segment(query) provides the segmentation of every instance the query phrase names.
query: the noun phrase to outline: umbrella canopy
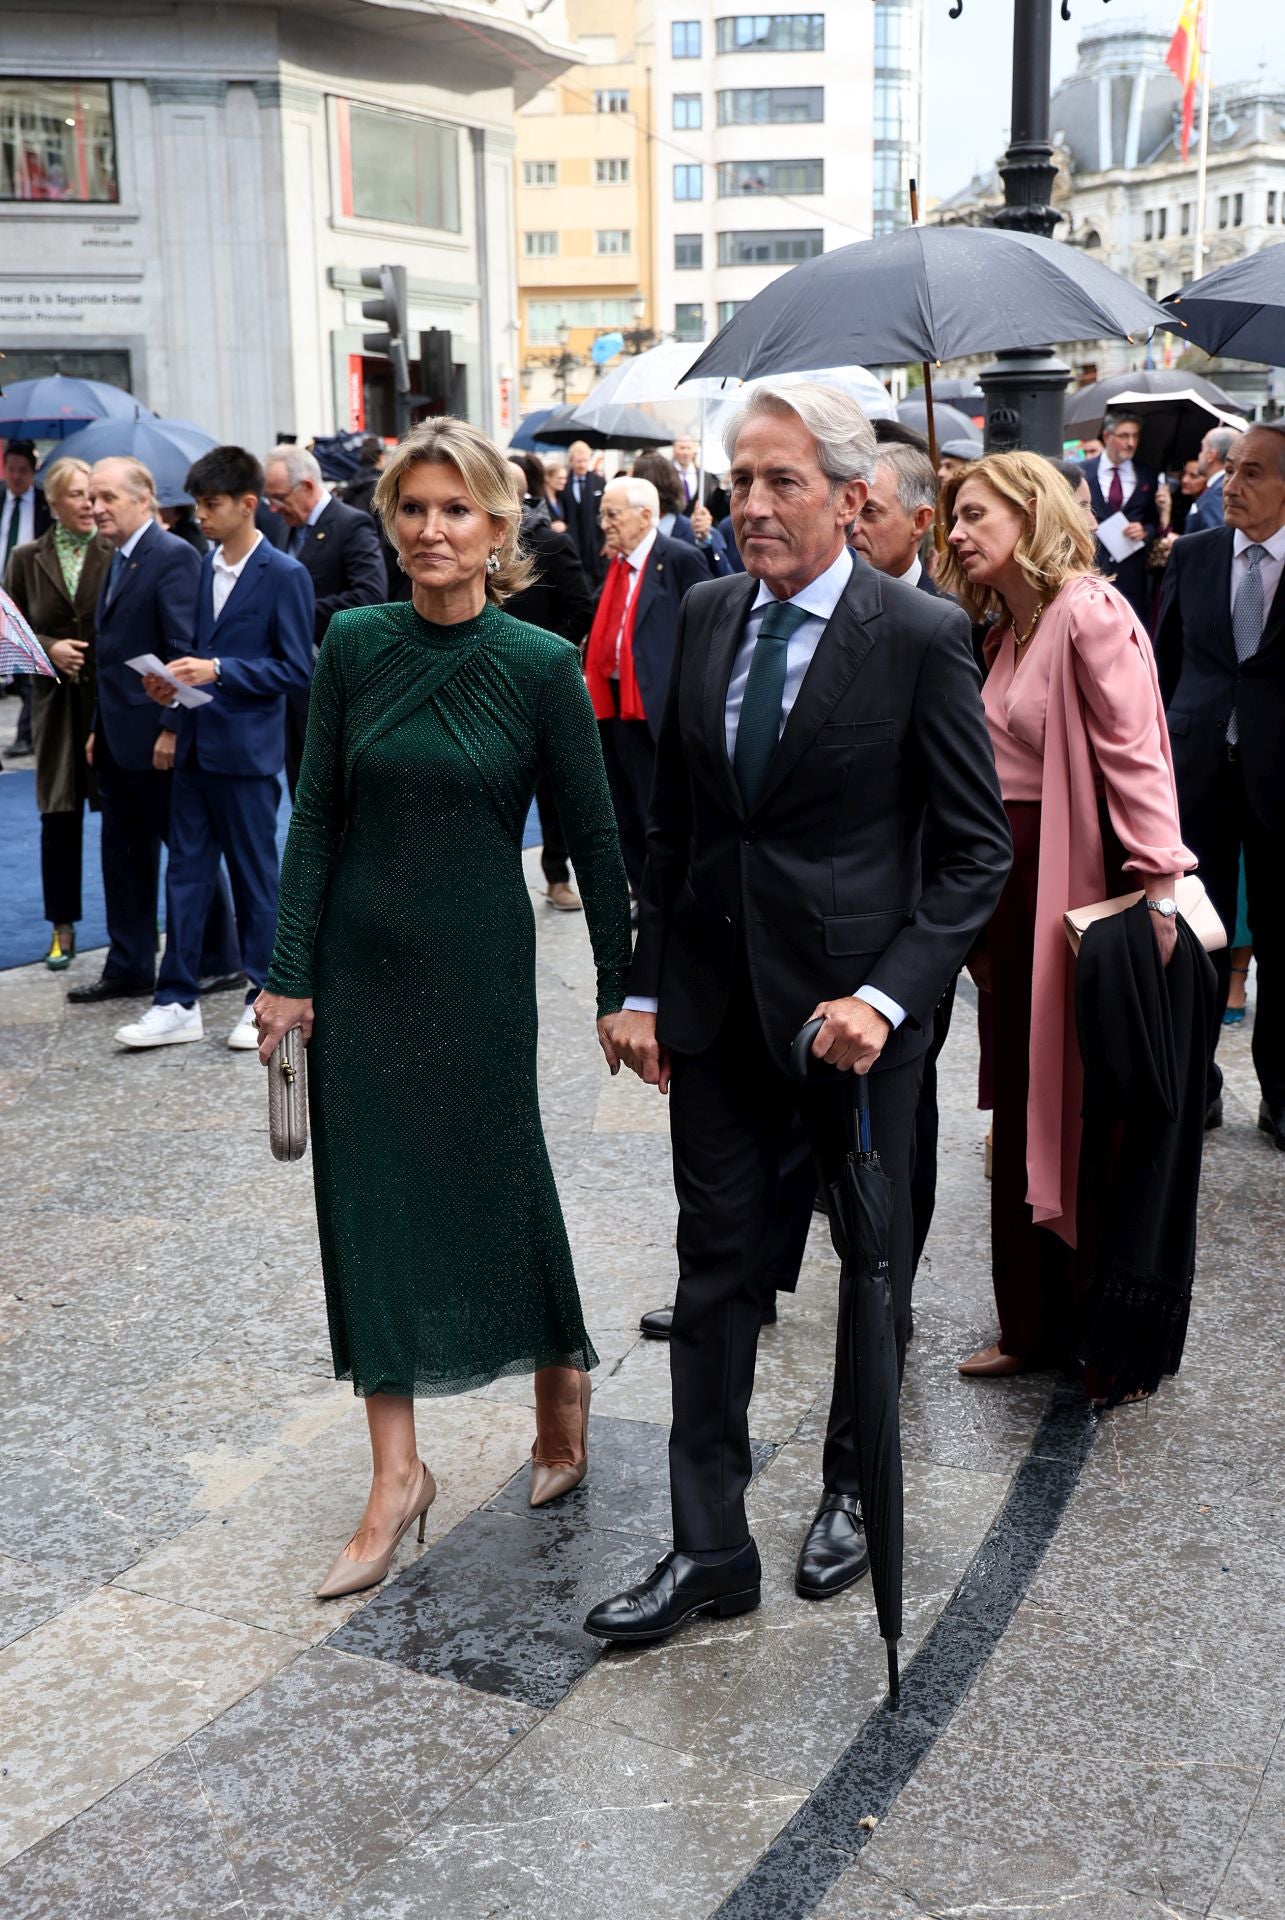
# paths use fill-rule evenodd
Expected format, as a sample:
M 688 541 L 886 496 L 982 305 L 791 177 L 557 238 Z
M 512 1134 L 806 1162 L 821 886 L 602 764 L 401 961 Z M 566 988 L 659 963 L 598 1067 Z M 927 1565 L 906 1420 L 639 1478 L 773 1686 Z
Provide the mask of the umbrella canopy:
M 140 410 L 138 416 L 127 420 L 101 420 L 67 439 L 60 451 L 64 456 L 79 458 L 92 465 L 101 458 L 128 457 L 139 461 L 152 472 L 159 505 L 171 507 L 192 503 L 185 489 L 186 474 L 195 460 L 218 444 L 214 437 L 191 422 L 160 419 Z
M 1249 254 L 1191 283 L 1166 299 L 1166 325 L 1206 351 L 1275 366 L 1285 365 L 1285 243 L 1280 242 Z
M 904 1547 L 904 1486 L 899 1421 L 900 1378 L 892 1306 L 888 1255 L 895 1191 L 882 1169 L 871 1138 L 868 1079 L 850 1072 L 842 1076 L 851 1132 L 844 1166 L 826 1194 L 832 1237 L 851 1299 L 848 1346 L 849 1380 L 855 1430 L 862 1517 L 870 1560 L 870 1575 L 880 1633 L 887 1647 L 890 1705 L 899 1707 L 898 1642 L 901 1636 Z M 816 1018 L 803 1027 L 792 1045 L 792 1066 L 800 1078 L 834 1073 L 812 1057 L 811 1046 L 823 1022 Z
M 650 447 L 664 446 L 672 442 L 674 430 L 632 405 L 622 404 L 608 408 L 595 420 L 582 419 L 578 405 L 556 408 L 539 427 L 540 442 L 554 446 L 567 447 L 580 439 L 595 449 Z
M 1179 470 L 1184 462 L 1197 456 L 1204 434 L 1219 424 L 1241 429 L 1247 424 L 1243 417 L 1218 406 L 1198 392 L 1194 384 L 1163 393 L 1120 387 L 1110 400 L 1110 407 L 1137 414 L 1140 425 L 1137 459 L 1161 473 Z M 1066 436 L 1086 438 L 1097 434 L 1106 410 L 1100 401 L 1095 404 L 1086 402 L 1078 409 L 1083 418 L 1065 419 Z M 1091 387 L 1072 397 L 1075 403 L 1094 391 Z
M 542 408 L 534 410 L 523 417 L 509 440 L 509 450 L 513 452 L 524 451 L 528 452 L 537 451 L 542 443 L 539 428 L 551 417 L 556 409 Z
M 1068 429 L 1073 427 L 1084 437 L 1097 432 L 1106 413 L 1126 396 L 1130 404 L 1171 396 L 1191 396 L 1203 401 L 1214 411 L 1238 412 L 1236 399 L 1210 380 L 1181 370 L 1139 369 L 1108 376 L 1068 394 L 1063 420 Z
M 0 397 L 0 439 L 64 439 L 95 421 L 154 416 L 130 394 L 106 383 L 59 374 L 8 383 Z
M 948 404 L 937 404 L 937 387 L 934 381 L 933 396 L 933 415 L 939 446 L 943 438 L 973 442 L 981 449 L 982 435 L 970 417 Z M 896 416 L 899 421 L 923 434 L 927 434 L 928 410 L 926 401 L 921 399 L 907 399 L 897 405 Z
M 1167 311 L 1100 262 L 1061 242 L 995 228 L 914 227 L 822 254 L 782 275 L 739 310 L 694 363 L 692 376 L 739 373 L 743 378 L 803 366 L 904 364 L 1012 348 L 1041 349 L 1052 341 L 1141 336 L 1173 320 Z
M 599 420 L 617 405 L 668 405 L 678 409 L 686 419 L 694 421 L 699 400 L 721 397 L 729 382 L 720 375 L 697 381 L 685 381 L 690 369 L 703 350 L 700 343 L 668 341 L 635 356 L 627 357 L 591 391 L 575 410 L 583 420 Z
M 15 603 L 4 590 L 0 587 L 0 675 L 9 676 L 25 674 L 57 678 L 56 670 L 34 632 Z
M 934 401 L 940 398 L 972 417 L 986 414 L 986 397 L 973 378 L 934 377 L 933 384 Z

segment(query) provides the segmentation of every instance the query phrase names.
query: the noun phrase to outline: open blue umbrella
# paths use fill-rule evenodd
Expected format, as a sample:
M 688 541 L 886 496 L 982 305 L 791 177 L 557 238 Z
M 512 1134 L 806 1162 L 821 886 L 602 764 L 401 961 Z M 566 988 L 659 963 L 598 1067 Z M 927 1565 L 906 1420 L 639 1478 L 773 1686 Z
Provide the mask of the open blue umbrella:
M 56 374 L 8 383 L 0 395 L 0 439 L 66 439 L 91 423 L 116 419 L 133 420 L 136 416 L 152 417 L 149 409 L 141 406 L 134 396 L 110 384 L 63 374 Z
M 212 435 L 190 422 L 158 418 L 140 409 L 136 418 L 101 420 L 66 439 L 60 451 L 63 456 L 81 459 L 92 466 L 98 460 L 115 457 L 133 458 L 141 462 L 153 475 L 159 505 L 173 507 L 192 503 L 185 489 L 186 474 L 195 460 L 219 444 Z
M 546 408 L 536 409 L 524 416 L 511 438 L 509 445 L 509 451 L 536 451 L 540 443 L 539 428 L 554 414 L 555 408 Z

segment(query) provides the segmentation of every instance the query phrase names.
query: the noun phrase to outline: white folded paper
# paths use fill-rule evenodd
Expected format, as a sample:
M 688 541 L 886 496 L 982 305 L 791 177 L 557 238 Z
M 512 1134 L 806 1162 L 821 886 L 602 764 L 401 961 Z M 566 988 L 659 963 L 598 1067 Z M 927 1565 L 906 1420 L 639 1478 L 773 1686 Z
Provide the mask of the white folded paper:
M 185 708 L 194 709 L 211 702 L 213 697 L 210 693 L 184 684 L 176 678 L 165 664 L 156 655 L 149 653 L 128 660 L 126 664 L 141 675 L 153 675 L 162 679 L 175 690 L 177 704 Z
M 1123 511 L 1118 511 L 1099 524 L 1097 528 L 1097 538 L 1114 560 L 1121 562 L 1145 546 L 1145 541 L 1132 538 L 1125 533 L 1126 526 L 1130 524 Z

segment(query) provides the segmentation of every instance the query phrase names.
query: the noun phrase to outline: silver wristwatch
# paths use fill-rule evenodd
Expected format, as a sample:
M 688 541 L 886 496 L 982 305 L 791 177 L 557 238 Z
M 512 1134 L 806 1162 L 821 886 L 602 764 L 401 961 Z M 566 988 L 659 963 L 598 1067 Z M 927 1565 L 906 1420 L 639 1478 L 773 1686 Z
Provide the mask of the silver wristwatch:
M 1146 899 L 1146 905 L 1148 910 L 1167 918 L 1171 918 L 1177 915 L 1179 910 L 1177 903 L 1171 896 L 1159 899 Z
M 211 663 L 214 670 L 214 677 L 216 685 L 221 683 L 221 661 L 219 657 L 212 657 Z

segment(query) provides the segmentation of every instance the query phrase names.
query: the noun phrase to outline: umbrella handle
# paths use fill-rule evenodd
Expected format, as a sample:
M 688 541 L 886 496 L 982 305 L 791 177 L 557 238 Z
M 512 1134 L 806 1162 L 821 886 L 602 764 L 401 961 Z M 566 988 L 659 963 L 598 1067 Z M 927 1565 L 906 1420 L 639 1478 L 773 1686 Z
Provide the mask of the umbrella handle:
M 821 1016 L 808 1021 L 795 1036 L 790 1049 L 790 1069 L 794 1078 L 800 1080 L 841 1079 L 845 1084 L 845 1091 L 852 1104 L 854 1140 L 857 1152 L 866 1153 L 872 1152 L 868 1075 L 840 1071 L 813 1056 L 811 1048 L 824 1022 Z

